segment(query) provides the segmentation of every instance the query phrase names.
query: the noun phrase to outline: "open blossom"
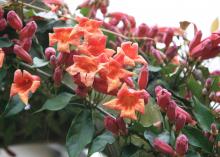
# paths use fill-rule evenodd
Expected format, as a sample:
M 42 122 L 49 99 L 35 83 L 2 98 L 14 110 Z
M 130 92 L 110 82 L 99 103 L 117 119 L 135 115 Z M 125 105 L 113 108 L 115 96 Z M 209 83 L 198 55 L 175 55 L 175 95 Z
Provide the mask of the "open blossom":
M 70 35 L 73 29 L 72 27 L 66 27 L 64 28 L 54 28 L 54 33 L 51 33 L 49 34 L 50 46 L 52 46 L 57 43 L 57 49 L 59 52 L 70 53 L 70 44 L 74 44 L 75 39 L 74 38 L 70 38 Z
M 120 110 L 121 112 L 120 116 L 126 118 L 130 118 L 136 120 L 137 118 L 135 112 L 136 110 L 143 114 L 144 114 L 145 107 L 144 104 L 144 100 L 141 96 L 141 91 L 137 91 L 133 89 L 129 89 L 126 84 L 123 84 L 123 85 L 119 91 L 118 90 L 117 98 L 114 99 L 104 104 L 103 105 L 109 108 L 116 110 Z
M 125 78 L 129 77 L 133 75 L 133 73 L 128 71 L 123 68 L 121 64 L 120 64 L 116 61 L 114 59 L 110 59 L 110 61 L 104 64 L 104 67 L 99 73 L 101 77 L 107 79 L 108 89 L 107 91 L 109 92 L 116 89 L 121 86 L 122 82 L 121 80 L 124 78 Z
M 0 51 L 0 70 L 2 68 L 4 60 L 5 54 L 3 50 L 1 48 Z
M 117 54 L 113 57 L 117 60 L 122 64 L 126 65 L 135 66 L 135 62 L 144 64 L 148 64 L 147 63 L 142 56 L 138 55 L 138 44 L 136 43 L 129 42 L 125 42 L 121 44 L 121 48 L 118 48 L 117 53 Z M 120 58 L 122 59 L 119 59 Z
M 74 64 L 66 69 L 67 72 L 72 75 L 80 74 L 80 79 L 83 84 L 88 87 L 92 86 L 93 82 L 94 82 L 94 78 L 96 74 L 101 68 L 102 67 L 99 61 L 98 57 L 79 56 L 78 56 L 77 55 L 73 56 Z
M 29 94 L 32 93 L 33 93 L 39 88 L 40 84 L 40 78 L 38 76 L 34 75 L 32 75 L 28 72 L 24 70 L 23 71 L 23 72 L 19 69 L 15 71 L 14 76 L 14 82 L 12 84 L 10 93 L 10 97 L 11 97 L 17 94 L 24 103 L 24 104 L 28 105 Z

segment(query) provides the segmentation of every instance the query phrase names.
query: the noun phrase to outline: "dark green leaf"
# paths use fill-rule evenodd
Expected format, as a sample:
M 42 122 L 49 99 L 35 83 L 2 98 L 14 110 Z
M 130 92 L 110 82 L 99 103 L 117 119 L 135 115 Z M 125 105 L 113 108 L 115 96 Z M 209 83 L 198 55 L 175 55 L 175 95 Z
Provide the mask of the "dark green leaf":
M 85 146 L 91 142 L 94 134 L 95 130 L 93 125 L 92 116 L 90 112 L 86 110 L 80 112 L 74 119 L 68 132 L 66 142 L 67 149 L 70 157 L 78 157 L 80 153 L 85 147 Z
M 80 11 L 81 14 L 86 17 L 86 15 L 87 17 L 90 11 L 90 8 L 81 8 Z
M 46 110 L 57 111 L 62 109 L 66 107 L 70 101 L 71 99 L 74 95 L 69 93 L 63 92 L 56 96 L 47 100 L 40 110 L 36 111 L 38 112 L 42 112 L 40 111 Z
M 199 153 L 194 151 L 188 151 L 186 155 L 184 156 L 189 157 L 201 157 Z
M 7 73 L 6 69 L 2 68 L 0 70 L 0 84 L 5 77 Z
M 200 103 L 198 99 L 194 97 L 193 102 L 194 100 L 194 108 L 193 112 L 202 129 L 205 131 L 209 131 L 210 129 L 211 124 L 213 123 L 215 118 L 212 113 L 207 107 Z
M 104 133 L 96 137 L 93 141 L 90 149 L 89 150 L 89 156 L 96 152 L 100 152 L 104 150 L 107 144 L 113 144 L 115 142 L 115 138 L 113 137 L 112 133 L 108 132 L 104 132 Z
M 183 133 L 188 137 L 189 141 L 190 144 L 196 147 L 202 148 L 203 151 L 210 153 L 212 152 L 212 145 L 208 140 L 203 134 L 201 131 L 195 128 L 189 126 L 185 126 L 184 130 L 183 128 Z
M 192 94 L 196 96 L 199 100 L 203 100 L 202 93 L 202 88 L 203 88 L 201 84 L 195 80 L 193 76 L 191 77 L 190 78 L 187 83 L 188 84 L 188 88 L 191 90 Z
M 6 118 L 7 117 L 18 114 L 20 112 L 24 109 L 25 105 L 20 99 L 18 95 L 14 96 L 13 96 L 7 105 L 3 114 Z
M 0 48 L 9 47 L 13 45 L 13 43 L 7 38 L 0 37 Z
M 138 147 L 137 147 L 134 145 L 127 145 L 129 146 L 125 146 L 122 150 L 122 154 L 121 157 L 131 157 L 138 151 Z
M 43 67 L 47 65 L 48 65 L 49 62 L 39 58 L 35 57 L 34 56 L 33 63 L 32 67 L 37 68 Z

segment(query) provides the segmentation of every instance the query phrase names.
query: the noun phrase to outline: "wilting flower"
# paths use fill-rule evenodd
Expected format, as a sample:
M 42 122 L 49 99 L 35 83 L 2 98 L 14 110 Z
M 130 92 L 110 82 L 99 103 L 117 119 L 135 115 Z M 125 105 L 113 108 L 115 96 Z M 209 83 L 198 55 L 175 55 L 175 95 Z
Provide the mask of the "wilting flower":
M 24 103 L 24 104 L 28 105 L 29 94 L 32 93 L 33 93 L 39 88 L 40 84 L 40 78 L 38 76 L 34 75 L 32 75 L 28 72 L 24 70 L 23 71 L 23 72 L 19 69 L 15 71 L 14 76 L 14 82 L 12 84 L 10 93 L 10 97 L 11 97 L 17 94 Z
M 108 92 L 109 92 L 116 89 L 121 86 L 122 82 L 121 83 L 121 79 L 129 77 L 133 75 L 133 73 L 128 71 L 123 68 L 121 64 L 120 64 L 116 61 L 114 59 L 110 59 L 110 61 L 105 64 L 104 67 L 99 73 L 102 78 L 106 78 L 107 79 L 108 87 Z
M 0 48 L 0 70 L 2 68 L 4 60 L 5 55 L 4 51 Z
M 174 156 L 175 152 L 172 147 L 165 142 L 157 138 L 155 140 L 154 138 L 153 144 L 154 148 L 162 153 L 172 156 Z
M 179 136 L 178 136 L 176 140 L 176 151 L 177 155 L 182 156 L 184 156 L 188 150 L 188 138 L 183 134 Z
M 123 118 L 120 117 L 115 119 L 116 118 L 113 118 L 109 116 L 107 116 L 106 118 L 105 116 L 104 122 L 105 128 L 110 131 L 114 134 L 119 136 L 120 135 L 126 135 L 128 131 L 126 127 L 126 123 L 124 122 Z
M 104 104 L 103 105 L 109 108 L 116 110 L 120 110 L 121 112 L 120 116 L 122 117 L 129 118 L 136 120 L 137 118 L 135 112 L 136 110 L 144 114 L 145 107 L 144 104 L 144 100 L 141 96 L 141 92 L 133 89 L 129 89 L 126 84 L 123 84 L 123 85 L 119 91 L 118 90 L 117 98 L 114 99 Z
M 7 17 L 7 21 L 12 28 L 16 30 L 21 30 L 23 26 L 22 22 L 20 18 L 16 13 L 16 12 L 12 10 L 8 12 Z
M 56 42 L 57 44 L 57 49 L 59 52 L 70 53 L 70 44 L 74 44 L 74 40 L 75 40 L 74 38 L 70 38 L 70 35 L 73 29 L 72 27 L 67 27 L 65 28 L 54 28 L 54 33 L 51 33 L 49 34 L 50 46 L 53 46 Z
M 34 63 L 33 62 L 33 60 L 29 53 L 26 51 L 20 46 L 16 44 L 15 46 L 14 44 L 14 49 L 13 49 L 15 54 L 24 61 L 30 64 Z
M 148 67 L 146 63 L 141 69 L 139 75 L 138 79 L 138 83 L 139 89 L 145 89 L 147 87 L 149 74 Z
M 118 61 L 122 63 L 121 64 L 129 65 L 131 66 L 135 66 L 135 62 L 141 63 L 143 64 L 147 64 L 147 63 L 143 57 L 139 55 L 138 54 L 138 44 L 136 43 L 129 42 L 125 42 L 121 44 L 121 48 L 118 48 L 117 53 L 114 57 L 117 60 L 117 58 L 121 58 L 121 56 L 123 56 L 121 62 L 119 59 Z
M 80 75 L 81 82 L 83 82 L 85 86 L 89 87 L 92 86 L 94 79 L 94 78 L 96 74 L 101 68 L 102 67 L 99 62 L 98 57 L 79 56 L 78 56 L 77 55 L 73 56 L 74 64 L 66 69 L 67 72 L 72 75 L 75 75 L 79 73 Z
M 19 39 L 23 40 L 25 38 L 32 38 L 36 32 L 37 30 L 37 25 L 35 21 L 32 21 L 28 22 L 24 28 L 19 32 Z

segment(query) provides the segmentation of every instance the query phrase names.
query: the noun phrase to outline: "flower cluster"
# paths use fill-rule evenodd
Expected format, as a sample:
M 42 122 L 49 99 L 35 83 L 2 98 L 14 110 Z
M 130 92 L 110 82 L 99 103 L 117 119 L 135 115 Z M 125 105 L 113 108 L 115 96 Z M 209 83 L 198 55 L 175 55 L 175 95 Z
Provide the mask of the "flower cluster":
M 78 86 L 76 90 L 76 93 L 82 96 L 86 95 L 90 88 L 93 88 L 98 91 L 105 94 L 117 95 L 117 98 L 105 103 L 104 106 L 121 111 L 121 117 L 125 117 L 135 119 L 137 118 L 135 114 L 136 110 L 144 114 L 144 101 L 148 102 L 149 94 L 144 89 L 148 82 L 148 74 L 147 63 L 138 53 L 138 47 L 137 43 L 126 42 L 122 43 L 121 47 L 117 47 L 117 52 L 111 49 L 106 48 L 106 37 L 100 29 L 102 22 L 95 20 L 90 20 L 86 18 L 77 17 L 78 24 L 76 26 L 67 28 L 54 28 L 54 33 L 49 34 L 50 40 L 50 46 L 57 44 L 57 50 L 62 54 L 72 55 L 73 63 L 71 66 L 65 66 L 68 73 L 73 76 L 74 81 Z M 135 90 L 133 81 L 131 80 L 134 73 L 127 70 L 126 67 L 134 67 L 138 63 L 143 64 L 138 83 L 140 90 Z M 53 54 L 48 52 L 47 52 L 47 54 Z M 50 55 L 50 60 L 51 58 L 53 55 Z
M 165 89 L 160 86 L 157 86 L 155 89 L 157 103 L 160 107 L 162 111 L 166 112 L 166 114 L 168 118 L 171 123 L 175 123 L 175 127 L 176 131 L 180 131 L 185 125 L 186 124 L 196 125 L 196 121 L 194 121 L 190 114 L 186 111 L 177 105 L 175 101 L 172 99 L 172 95 L 169 91 Z

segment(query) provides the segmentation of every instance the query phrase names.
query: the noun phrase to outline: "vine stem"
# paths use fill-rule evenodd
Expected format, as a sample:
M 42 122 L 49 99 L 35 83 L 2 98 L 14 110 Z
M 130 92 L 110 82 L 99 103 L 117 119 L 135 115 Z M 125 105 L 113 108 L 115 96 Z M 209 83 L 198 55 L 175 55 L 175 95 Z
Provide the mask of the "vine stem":
M 126 40 L 134 40 L 132 41 L 137 40 L 145 40 L 156 41 L 152 38 L 146 37 L 130 37 L 123 35 L 123 34 L 108 30 L 109 29 L 101 28 L 102 31 L 105 32 L 115 35 L 122 38 Z M 30 4 L 19 1 L 17 2 L 27 7 L 35 9 L 41 11 L 48 12 L 51 11 L 43 8 L 41 8 L 40 7 Z M 59 15 L 62 17 L 70 19 L 75 21 L 76 20 L 72 17 L 67 16 L 63 15 Z

